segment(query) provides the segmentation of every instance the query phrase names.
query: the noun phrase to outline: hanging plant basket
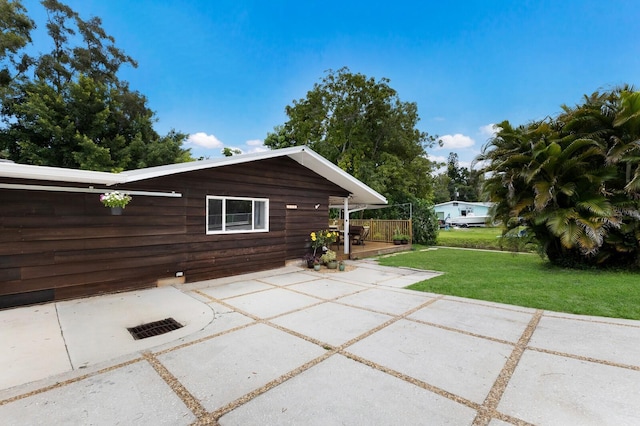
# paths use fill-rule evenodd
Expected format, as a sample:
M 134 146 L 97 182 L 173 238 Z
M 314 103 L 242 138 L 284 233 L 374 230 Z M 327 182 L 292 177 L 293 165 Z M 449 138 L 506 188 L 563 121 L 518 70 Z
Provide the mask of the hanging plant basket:
M 122 215 L 123 210 L 125 207 L 132 199 L 131 195 L 121 193 L 117 191 L 113 191 L 100 195 L 100 200 L 104 206 L 110 208 L 112 215 Z

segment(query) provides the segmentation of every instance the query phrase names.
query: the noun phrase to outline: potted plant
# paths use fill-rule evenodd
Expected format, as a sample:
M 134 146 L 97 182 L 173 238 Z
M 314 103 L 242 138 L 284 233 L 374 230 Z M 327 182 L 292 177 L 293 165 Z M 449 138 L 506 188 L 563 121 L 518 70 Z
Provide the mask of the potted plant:
M 326 265 L 328 269 L 336 269 L 338 265 L 337 264 L 336 255 L 335 251 L 331 250 L 327 250 L 327 252 L 322 255 L 320 259 Z
M 100 200 L 105 207 L 110 207 L 112 215 L 121 215 L 123 210 L 126 206 L 132 199 L 130 195 L 122 193 L 118 191 L 114 191 L 100 195 Z
M 315 271 L 319 271 L 321 268 L 321 266 L 320 259 L 316 258 L 314 261 L 313 267 Z
M 401 240 L 401 244 L 408 244 L 410 237 L 409 235 L 403 234 Z
M 340 261 L 338 265 L 338 267 L 340 271 L 344 271 L 345 269 L 345 263 L 342 261 Z
M 404 235 L 400 233 L 400 231 L 397 227 L 392 237 L 392 238 L 394 245 L 399 245 L 403 242 L 402 241 Z
M 306 263 L 308 268 L 313 268 L 316 263 L 319 263 L 319 259 L 311 253 L 307 253 L 303 258 L 303 259 Z
M 315 256 L 319 248 L 323 252 L 328 250 L 328 246 L 337 240 L 339 234 L 337 232 L 328 230 L 322 230 L 316 231 L 310 233 L 311 242 L 311 246 L 313 249 L 313 256 Z

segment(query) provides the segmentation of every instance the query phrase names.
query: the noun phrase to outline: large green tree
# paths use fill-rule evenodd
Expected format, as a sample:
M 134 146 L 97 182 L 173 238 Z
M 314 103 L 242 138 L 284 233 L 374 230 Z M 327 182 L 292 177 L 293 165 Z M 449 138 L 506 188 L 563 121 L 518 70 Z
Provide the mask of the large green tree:
M 489 174 L 483 190 L 496 204 L 496 218 L 502 220 L 509 229 L 524 224 L 552 262 L 569 266 L 582 265 L 611 265 L 640 266 L 640 174 L 639 169 L 640 135 L 638 123 L 640 108 L 638 93 L 627 87 L 604 93 L 595 93 L 585 98 L 583 103 L 574 107 L 563 106 L 563 112 L 556 117 L 515 127 L 507 121 L 501 123 L 499 132 L 488 144 L 479 158 L 487 164 L 483 171 Z
M 30 41 L 30 21 L 26 15 L 26 11 L 19 1 L 0 0 L 0 10 L 12 11 L 15 18 L 0 20 L 2 35 L 13 41 L 5 56 L 0 58 L 7 77 L 0 97 L 2 125 L 0 129 L 0 152 L 4 156 L 21 163 L 110 171 L 117 171 L 191 160 L 190 152 L 181 147 L 187 135 L 173 131 L 162 137 L 153 129 L 154 113 L 148 108 L 146 96 L 130 89 L 128 83 L 119 79 L 118 73 L 122 65 L 137 66 L 136 62 L 115 45 L 115 39 L 105 32 L 100 19 L 96 17 L 84 20 L 68 6 L 56 0 L 45 0 L 41 2 L 47 13 L 46 29 L 52 49 L 33 58 L 19 51 Z
M 285 107 L 288 120 L 266 136 L 265 145 L 273 149 L 301 145 L 307 145 L 333 163 L 387 197 L 391 204 L 408 202 L 415 199 L 431 200 L 433 188 L 431 173 L 434 165 L 427 159 L 426 148 L 432 145 L 435 139 L 416 128 L 419 118 L 416 103 L 401 101 L 396 91 L 389 86 L 389 79 L 383 78 L 377 81 L 362 74 L 350 72 L 348 68 L 342 68 L 336 71 L 329 71 L 322 80 L 314 85 L 305 98 L 294 101 L 292 105 Z
M 451 200 L 458 200 L 474 202 L 481 200 L 479 193 L 481 184 L 482 176 L 478 171 L 460 166 L 457 153 L 451 152 L 448 157 L 447 164 L 446 178 L 449 197 L 445 200 L 436 202 L 443 202 Z
M 26 71 L 30 63 L 30 57 L 20 51 L 31 41 L 31 31 L 34 27 L 34 23 L 26 14 L 26 10 L 20 2 L 11 2 L 7 0 L 0 0 L 0 59 L 1 63 L 0 70 L 0 90 L 4 90 L 16 76 Z

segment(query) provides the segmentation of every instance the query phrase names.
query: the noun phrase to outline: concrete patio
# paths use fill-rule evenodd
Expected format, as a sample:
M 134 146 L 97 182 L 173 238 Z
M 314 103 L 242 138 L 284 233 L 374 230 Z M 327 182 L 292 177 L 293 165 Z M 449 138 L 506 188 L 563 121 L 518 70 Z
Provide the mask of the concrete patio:
M 292 266 L 277 270 L 185 285 L 110 295 L 0 311 L 0 366 L 0 418 L 4 425 L 66 424 L 225 425 L 363 425 L 418 424 L 491 425 L 522 424 L 557 425 L 630 425 L 640 423 L 640 321 L 570 315 L 406 290 L 402 287 L 436 276 L 434 272 L 382 267 L 371 261 L 356 261 L 349 272 L 321 273 Z M 135 341 L 126 328 L 171 317 L 185 326 L 163 335 Z

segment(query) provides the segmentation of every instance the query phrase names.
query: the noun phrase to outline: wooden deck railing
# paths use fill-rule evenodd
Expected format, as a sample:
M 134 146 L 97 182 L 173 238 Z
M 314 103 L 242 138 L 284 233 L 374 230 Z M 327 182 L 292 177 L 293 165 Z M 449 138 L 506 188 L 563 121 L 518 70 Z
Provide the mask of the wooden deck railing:
M 367 238 L 368 241 L 391 242 L 393 241 L 393 235 L 397 232 L 412 237 L 412 224 L 411 220 L 389 220 L 367 219 L 350 219 L 350 226 L 370 226 L 369 236 Z M 344 229 L 343 222 L 342 220 L 334 221 L 330 221 L 330 225 L 337 225 L 340 229 Z

